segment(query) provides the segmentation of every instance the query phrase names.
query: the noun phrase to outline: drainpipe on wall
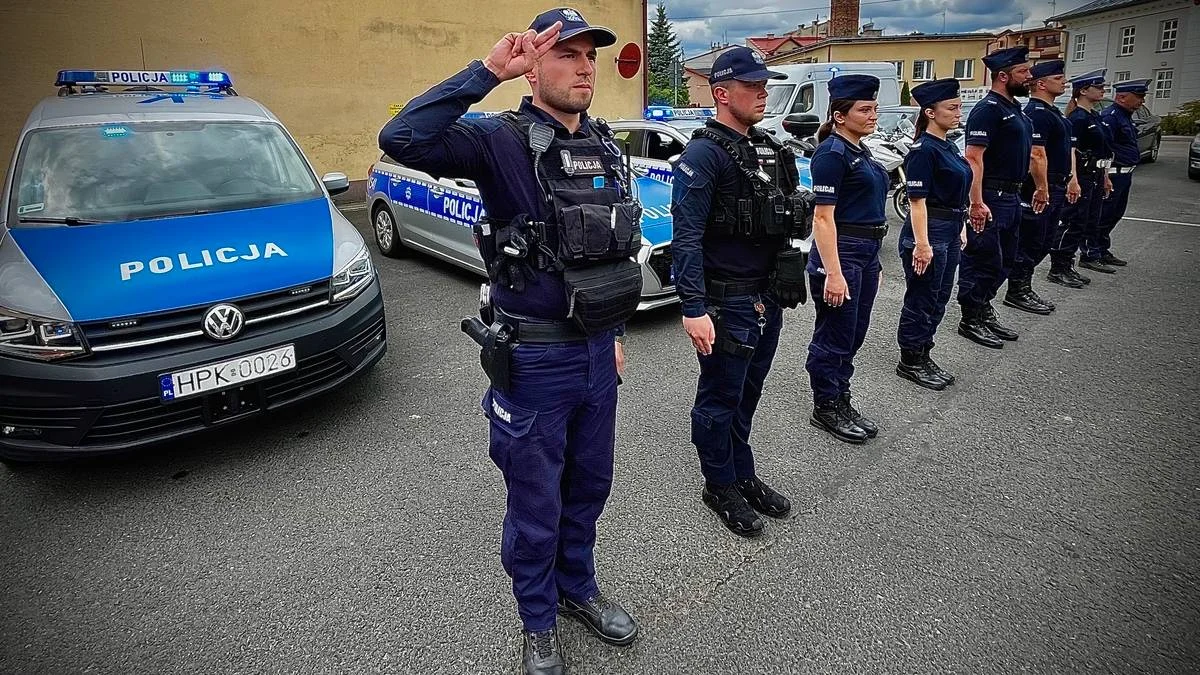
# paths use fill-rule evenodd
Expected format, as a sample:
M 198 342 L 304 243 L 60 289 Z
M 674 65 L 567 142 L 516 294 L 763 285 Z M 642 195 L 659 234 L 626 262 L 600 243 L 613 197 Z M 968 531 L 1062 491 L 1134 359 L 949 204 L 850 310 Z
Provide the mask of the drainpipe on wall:
M 639 110 L 645 110 L 648 104 L 648 22 L 647 18 L 648 6 L 648 0 L 642 0 L 641 4 L 642 32 L 642 79 L 643 89 L 642 93 L 643 97 Z

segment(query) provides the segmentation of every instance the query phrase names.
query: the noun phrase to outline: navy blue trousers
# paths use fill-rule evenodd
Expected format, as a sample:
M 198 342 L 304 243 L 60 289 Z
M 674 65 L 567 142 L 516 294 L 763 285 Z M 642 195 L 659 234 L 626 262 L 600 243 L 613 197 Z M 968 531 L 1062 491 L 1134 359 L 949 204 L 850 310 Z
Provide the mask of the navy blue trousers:
M 1068 203 L 1063 206 L 1060 223 L 1052 238 L 1050 255 L 1052 271 L 1064 271 L 1073 266 L 1075 254 L 1079 250 L 1085 238 L 1089 236 L 1093 238 L 1098 227 L 1104 198 L 1103 176 L 1099 173 L 1081 173 L 1078 179 L 1081 190 L 1080 198 L 1073 204 Z
M 752 448 L 749 442 L 752 421 L 777 349 L 782 325 L 782 309 L 769 294 L 727 297 L 713 306 L 719 312 L 724 334 L 718 333 L 718 342 L 709 356 L 697 353 L 700 369 L 695 403 L 691 412 L 692 438 L 699 456 L 701 471 L 706 481 L 725 486 L 755 476 Z M 760 330 L 754 303 L 762 301 L 766 323 Z M 735 344 L 723 345 L 723 338 Z
M 1049 190 L 1049 201 L 1046 208 L 1039 214 L 1034 212 L 1031 207 L 1022 206 L 1017 252 L 1008 278 L 1021 281 L 1031 279 L 1035 269 L 1043 261 L 1050 251 L 1052 244 L 1066 200 L 1066 187 L 1062 185 L 1050 185 Z
M 920 351 L 933 345 L 936 332 L 944 316 L 947 304 L 952 294 L 960 256 L 960 233 L 964 223 L 960 221 L 930 218 L 927 226 L 930 245 L 933 250 L 933 259 L 922 275 L 915 275 L 912 264 L 915 242 L 911 220 L 907 218 L 897 243 L 906 281 L 906 287 L 898 330 L 898 342 L 901 350 Z
M 881 265 L 878 257 L 882 241 L 839 235 L 837 241 L 841 271 L 846 280 L 850 298 L 839 307 L 831 307 L 824 302 L 825 274 L 818 249 L 814 246 L 811 251 L 808 266 L 811 293 L 816 311 L 813 335 L 806 364 L 815 403 L 819 405 L 850 392 L 850 381 L 854 371 L 853 358 L 864 342 L 880 280 Z
M 992 190 L 984 190 L 984 201 L 991 211 L 992 217 L 982 233 L 976 233 L 972 227 L 967 227 L 967 244 L 961 256 L 958 286 L 958 303 L 965 308 L 979 309 L 992 301 L 1001 285 L 1007 280 L 1015 259 L 1018 243 L 1021 214 L 1020 196 L 1012 193 L 1002 193 Z
M 1123 216 L 1127 208 L 1133 172 L 1112 174 L 1109 176 L 1113 186 L 1113 190 L 1108 199 L 1103 200 L 1098 224 L 1093 233 L 1085 237 L 1081 251 L 1081 259 L 1096 260 L 1111 253 L 1111 234 Z
M 501 551 L 502 565 L 512 579 L 514 595 L 526 630 L 543 631 L 556 625 L 557 601 L 561 595 L 581 602 L 597 592 L 593 552 L 598 521 L 612 485 L 617 389 L 613 336 L 608 332 L 580 342 L 556 344 L 520 344 L 512 354 L 510 394 L 489 388 L 481 404 L 490 422 L 490 456 L 503 475 L 508 492 Z

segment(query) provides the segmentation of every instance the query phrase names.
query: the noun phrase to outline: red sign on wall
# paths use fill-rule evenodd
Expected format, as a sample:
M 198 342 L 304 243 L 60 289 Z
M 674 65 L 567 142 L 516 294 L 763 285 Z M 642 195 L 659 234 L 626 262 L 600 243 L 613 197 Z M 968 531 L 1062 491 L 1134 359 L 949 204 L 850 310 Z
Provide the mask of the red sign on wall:
M 641 48 L 635 43 L 630 42 L 624 45 L 616 59 L 619 74 L 626 79 L 630 79 L 636 76 L 639 71 L 642 59 Z

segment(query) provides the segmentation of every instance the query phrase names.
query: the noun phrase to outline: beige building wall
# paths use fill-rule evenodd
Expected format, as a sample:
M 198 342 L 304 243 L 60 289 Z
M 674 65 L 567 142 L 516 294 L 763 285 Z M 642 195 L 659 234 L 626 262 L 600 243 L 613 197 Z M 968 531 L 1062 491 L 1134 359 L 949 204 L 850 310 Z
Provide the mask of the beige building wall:
M 984 83 L 985 67 L 981 59 L 985 55 L 989 37 L 977 39 L 951 40 L 924 40 L 902 41 L 892 40 L 876 42 L 869 41 L 841 44 L 836 43 L 818 46 L 791 54 L 778 60 L 773 59 L 772 64 L 815 62 L 860 61 L 901 61 L 901 80 L 909 83 L 911 87 L 921 82 L 913 79 L 913 64 L 915 60 L 933 60 L 935 78 L 953 77 L 955 61 L 959 59 L 974 59 L 973 78 L 960 80 L 962 86 L 976 86 Z
M 57 95 L 53 82 L 59 69 L 170 69 L 217 69 L 229 72 L 238 93 L 263 103 L 288 127 L 319 172 L 344 171 L 352 180 L 364 178 L 371 162 L 378 158 L 377 133 L 389 118 L 389 105 L 404 103 L 487 53 L 506 32 L 524 30 L 537 13 L 560 5 L 519 0 L 418 2 L 410 0 L 357 0 L 353 2 L 285 2 L 281 0 L 38 0 L 0 2 L 0 90 L 5 91 L 5 105 L 0 107 L 0 156 L 6 167 L 27 114 L 41 98 Z M 615 60 L 622 44 L 634 42 L 644 50 L 644 0 L 578 0 L 572 4 L 590 23 L 608 26 L 618 34 L 618 44 L 600 51 L 594 114 L 609 117 L 640 116 L 644 106 L 642 68 L 631 80 L 618 75 Z M 522 78 L 503 85 L 473 109 L 498 110 L 516 106 L 529 89 Z

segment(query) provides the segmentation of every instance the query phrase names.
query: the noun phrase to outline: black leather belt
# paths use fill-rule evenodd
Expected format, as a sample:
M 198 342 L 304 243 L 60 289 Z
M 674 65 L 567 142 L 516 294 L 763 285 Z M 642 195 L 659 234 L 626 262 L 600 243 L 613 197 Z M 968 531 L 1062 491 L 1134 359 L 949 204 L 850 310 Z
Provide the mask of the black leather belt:
M 982 181 L 982 185 L 983 189 L 996 191 L 1004 193 L 1018 194 L 1022 187 L 1023 182 L 997 179 L 984 177 Z
M 534 319 L 511 315 L 495 307 L 496 320 L 513 328 L 514 340 L 519 343 L 555 343 L 579 341 L 586 341 L 587 337 L 573 321 L 563 320 L 552 320 Z
M 1069 174 L 1048 173 L 1048 182 L 1050 185 L 1063 186 L 1067 185 L 1073 176 Z
M 716 279 L 706 280 L 706 294 L 709 299 L 719 300 L 729 297 L 752 295 L 766 291 L 769 287 L 770 281 L 766 278 L 755 280 L 720 280 Z
M 842 235 L 875 240 L 880 240 L 884 238 L 888 232 L 888 228 L 886 224 L 881 225 L 837 224 L 836 229 L 838 236 Z

